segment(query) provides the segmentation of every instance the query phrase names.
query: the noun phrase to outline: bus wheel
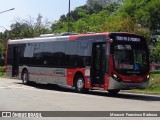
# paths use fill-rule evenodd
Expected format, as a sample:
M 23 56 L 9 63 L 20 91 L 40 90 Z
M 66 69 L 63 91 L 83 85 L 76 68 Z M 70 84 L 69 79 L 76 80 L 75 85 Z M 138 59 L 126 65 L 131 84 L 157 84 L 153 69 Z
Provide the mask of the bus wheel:
M 109 94 L 112 95 L 117 95 L 120 90 L 118 89 L 116 90 L 108 90 Z
M 25 83 L 25 85 L 29 83 L 29 79 L 28 72 L 27 70 L 24 70 L 22 74 L 22 81 L 24 85 Z
M 85 88 L 85 83 L 83 77 L 77 77 L 75 82 L 75 86 L 76 92 L 81 93 L 88 92 L 90 90 Z

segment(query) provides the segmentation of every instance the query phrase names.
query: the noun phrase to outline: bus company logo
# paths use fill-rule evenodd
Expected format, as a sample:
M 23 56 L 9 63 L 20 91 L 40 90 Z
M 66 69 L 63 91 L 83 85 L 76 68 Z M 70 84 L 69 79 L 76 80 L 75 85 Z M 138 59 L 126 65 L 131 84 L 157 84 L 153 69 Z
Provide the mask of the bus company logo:
M 57 69 L 53 70 L 52 74 L 55 75 L 61 76 L 65 76 L 65 70 L 61 69 Z
M 2 112 L 2 117 L 7 117 L 8 118 L 12 117 L 11 114 L 11 112 Z

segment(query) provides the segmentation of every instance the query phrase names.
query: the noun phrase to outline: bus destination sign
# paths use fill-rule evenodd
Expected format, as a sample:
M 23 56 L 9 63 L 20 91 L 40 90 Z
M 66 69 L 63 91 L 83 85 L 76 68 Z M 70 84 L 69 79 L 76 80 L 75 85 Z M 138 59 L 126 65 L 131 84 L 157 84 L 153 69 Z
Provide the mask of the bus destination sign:
M 140 38 L 133 37 L 121 36 L 116 36 L 116 40 L 121 41 L 136 42 L 140 42 Z

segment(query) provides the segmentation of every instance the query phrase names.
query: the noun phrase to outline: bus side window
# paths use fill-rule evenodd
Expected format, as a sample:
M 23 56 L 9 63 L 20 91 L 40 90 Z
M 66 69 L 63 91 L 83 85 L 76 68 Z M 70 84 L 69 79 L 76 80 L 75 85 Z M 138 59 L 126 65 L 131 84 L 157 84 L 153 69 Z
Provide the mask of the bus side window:
M 62 67 L 65 66 L 65 41 L 57 41 L 56 43 L 55 41 L 54 47 L 54 51 L 53 56 L 54 66 L 58 66 Z
M 33 56 L 34 44 L 32 43 L 28 43 L 25 45 L 24 52 L 24 58 L 32 58 Z
M 78 47 L 78 63 L 77 63 L 79 67 L 81 67 L 88 66 L 90 61 L 90 53 L 91 55 L 89 48 L 90 50 L 90 47 L 88 43 L 88 41 L 80 41 Z
M 44 59 L 46 65 L 52 65 L 53 67 L 53 50 L 54 46 L 53 42 L 46 42 L 48 43 L 44 43 L 43 59 Z
M 21 48 L 23 49 L 22 52 L 23 50 L 23 55 L 22 55 L 20 60 L 21 64 L 25 64 L 26 65 L 30 64 L 30 65 L 34 64 L 33 61 L 33 53 L 34 47 L 34 43 L 27 43 L 23 45 L 25 46 Z
M 66 42 L 66 66 L 75 67 L 76 66 L 77 54 L 78 48 L 77 50 L 78 42 L 76 41 L 72 41 L 70 42 Z
M 33 53 L 32 64 L 35 65 L 40 65 L 40 66 L 44 65 L 43 62 L 43 43 L 36 43 L 32 46 L 34 46 Z
M 33 56 L 34 57 L 37 59 L 41 58 L 42 56 L 43 58 L 43 43 L 36 43 L 34 47 L 34 51 Z

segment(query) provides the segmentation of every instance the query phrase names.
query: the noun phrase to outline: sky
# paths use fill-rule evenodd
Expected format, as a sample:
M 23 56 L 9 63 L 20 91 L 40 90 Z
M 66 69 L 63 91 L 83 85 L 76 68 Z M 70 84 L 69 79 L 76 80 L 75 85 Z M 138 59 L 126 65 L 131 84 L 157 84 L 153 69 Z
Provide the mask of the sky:
M 53 22 L 56 20 L 58 20 L 61 15 L 68 13 L 68 6 L 69 0 L 0 0 L 0 12 L 11 9 L 11 8 L 15 8 L 14 10 L 10 11 L 0 14 L 0 32 L 2 32 L 6 30 L 6 29 L 9 30 L 11 24 L 16 22 L 19 18 L 22 19 L 29 19 L 29 17 L 36 19 L 39 13 L 40 14 L 43 16 L 43 20 L 48 19 L 48 21 Z M 73 10 L 77 7 L 81 6 L 85 4 L 87 0 L 70 0 L 71 2 L 71 10 Z

